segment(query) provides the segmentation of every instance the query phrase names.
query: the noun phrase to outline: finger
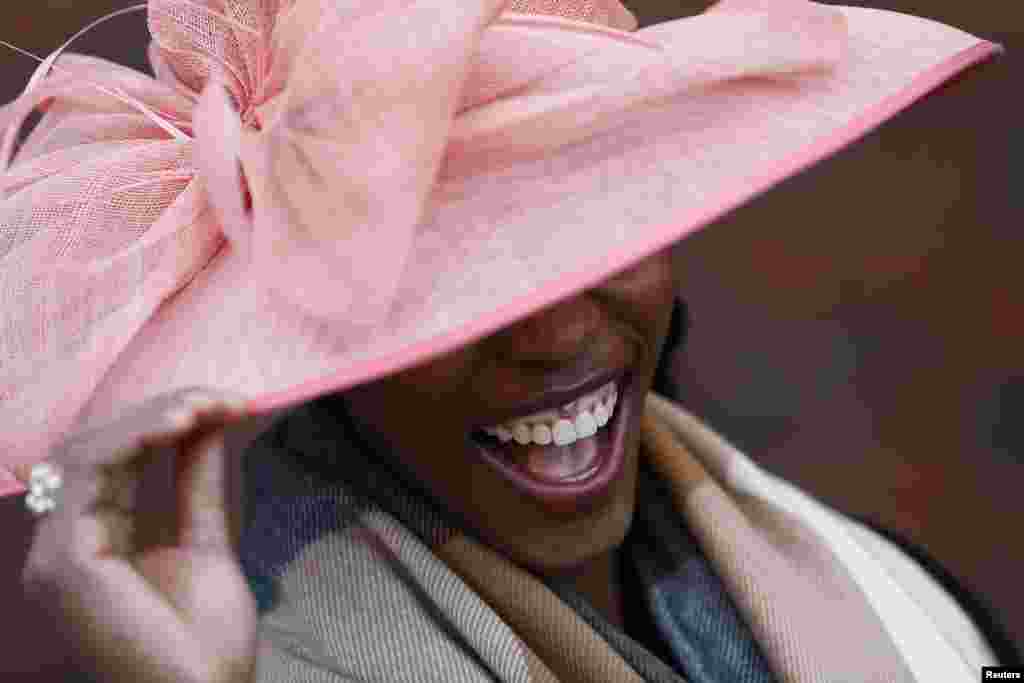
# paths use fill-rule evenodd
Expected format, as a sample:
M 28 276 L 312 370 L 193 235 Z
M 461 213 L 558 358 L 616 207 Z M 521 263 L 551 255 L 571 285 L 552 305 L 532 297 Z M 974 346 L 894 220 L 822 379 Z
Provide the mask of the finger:
M 246 415 L 246 402 L 241 396 L 217 393 L 200 388 L 189 388 L 155 398 L 133 407 L 113 422 L 100 427 L 77 432 L 57 447 L 49 460 L 63 467 L 74 467 L 124 464 L 144 454 L 146 448 L 170 445 L 182 439 L 185 434 L 199 426 L 217 423 L 227 423 L 243 419 Z
M 183 452 L 179 457 L 178 475 L 179 545 L 183 547 L 201 548 L 209 551 L 230 553 L 230 537 L 227 514 L 225 433 L 223 428 L 218 428 L 202 434 L 196 439 L 183 447 Z
M 9 470 L 19 482 L 26 485 L 30 481 L 31 471 L 33 464 L 31 463 L 21 463 L 10 466 Z
M 137 567 L 140 531 L 146 520 L 119 497 L 123 497 L 123 481 L 111 482 L 105 467 L 80 468 L 67 480 L 58 509 L 42 519 L 22 579 L 27 593 L 33 596 L 41 607 L 54 610 L 54 615 L 71 631 L 79 653 L 91 660 L 96 671 L 107 673 L 114 680 L 211 680 L 174 668 L 186 660 L 202 665 L 201 648 L 183 625 L 173 596 L 161 595 L 162 586 L 153 586 L 152 577 L 141 573 Z M 158 666 L 154 678 L 144 668 Z M 182 560 L 164 564 L 181 568 Z M 115 643 L 130 643 L 129 647 L 110 647 Z M 156 457 L 171 454 L 175 449 L 166 449 Z M 172 514 L 167 526 L 177 523 Z M 177 552 L 169 546 L 167 552 Z
M 55 627 L 67 632 L 75 644 L 75 653 L 92 672 L 100 674 L 103 680 L 125 680 L 166 681 L 205 680 L 194 671 L 184 670 L 183 665 L 204 662 L 200 645 L 171 606 L 160 597 L 129 563 L 119 557 L 86 564 L 64 564 L 59 575 L 35 575 L 25 581 L 25 588 L 55 620 Z
M 136 497 L 145 468 L 163 453 L 173 451 L 173 441 L 187 439 L 188 430 L 201 431 L 236 418 L 244 409 L 243 402 L 236 397 L 192 389 L 163 396 L 132 409 L 123 417 L 103 429 L 77 434 L 60 448 L 50 462 L 61 466 L 63 481 L 57 508 L 38 525 L 34 549 L 38 551 L 39 571 L 50 572 L 52 566 L 72 561 L 80 563 L 89 558 L 128 554 L 136 549 L 136 531 L 154 528 L 176 530 L 178 523 L 173 511 L 167 510 L 156 520 L 145 519 L 148 524 L 136 524 Z M 172 445 L 157 445 L 162 441 Z
M 36 536 L 26 564 L 26 573 L 59 577 L 68 567 L 81 567 L 98 558 L 130 555 L 135 549 L 134 491 L 138 488 L 128 472 L 115 477 L 101 469 L 78 468 L 65 473 L 59 503 L 54 511 L 40 519 L 36 527 Z

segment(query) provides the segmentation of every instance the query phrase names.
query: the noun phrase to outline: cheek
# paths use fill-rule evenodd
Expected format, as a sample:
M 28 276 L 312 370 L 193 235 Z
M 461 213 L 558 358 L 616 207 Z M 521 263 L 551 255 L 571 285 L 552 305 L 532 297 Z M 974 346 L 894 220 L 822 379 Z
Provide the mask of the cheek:
M 472 360 L 474 356 L 474 347 L 470 346 L 436 359 L 426 364 L 407 371 L 401 375 L 401 382 L 406 390 L 411 389 L 417 393 L 438 398 L 446 395 L 454 389 L 462 386 L 472 377 Z
M 648 335 L 647 342 L 652 350 L 662 348 L 668 335 L 678 284 L 670 252 L 664 251 L 640 263 L 640 268 L 635 269 L 628 280 L 624 280 L 618 295 L 629 302 L 630 307 L 635 313 L 637 325 L 642 325 Z M 657 356 L 651 359 L 656 366 Z
M 420 439 L 427 429 L 436 436 L 447 434 L 449 426 L 455 426 L 461 418 L 463 407 L 458 400 L 466 393 L 461 389 L 471 376 L 471 350 L 464 349 L 457 352 L 352 390 L 346 396 L 350 412 L 362 421 L 390 434 L 413 434 L 413 439 Z
M 629 302 L 630 307 L 641 312 L 646 319 L 652 322 L 661 320 L 670 314 L 678 284 L 671 251 L 666 250 L 654 255 L 609 281 L 607 286 L 614 292 L 616 297 Z

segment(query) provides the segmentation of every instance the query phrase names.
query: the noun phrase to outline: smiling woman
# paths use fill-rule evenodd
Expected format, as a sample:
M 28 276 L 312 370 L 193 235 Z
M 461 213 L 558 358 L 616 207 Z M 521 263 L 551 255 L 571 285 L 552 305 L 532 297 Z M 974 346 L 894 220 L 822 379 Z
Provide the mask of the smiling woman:
M 178 681 L 321 680 L 724 683 L 728 681 L 969 681 L 996 658 L 971 620 L 925 572 L 876 534 L 761 469 L 665 394 L 667 360 L 684 333 L 686 274 L 676 263 L 682 238 L 792 174 L 840 149 L 963 69 L 998 52 L 1000 47 L 942 24 L 893 13 L 788 0 L 722 0 L 706 12 L 642 29 L 618 0 L 352 3 L 149 0 L 153 79 L 101 60 L 56 53 L 40 67 L 21 96 L 0 110 L 0 257 L 0 451 L 30 489 L 26 500 L 42 517 L 24 577 L 31 595 L 58 614 L 88 669 L 109 680 Z M 158 463 L 175 504 L 153 511 L 143 471 Z M 23 142 L 18 130 L 36 108 L 44 115 Z M 825 613 L 840 631 L 820 628 Z
M 348 391 L 343 399 L 358 427 L 384 452 L 394 452 L 439 499 L 470 522 L 490 544 L 521 563 L 540 571 L 574 568 L 605 553 L 623 539 L 631 517 L 636 486 L 640 420 L 668 328 L 675 292 L 679 289 L 668 251 L 661 252 L 602 284 L 432 362 Z M 511 423 L 549 407 L 555 415 L 517 423 L 553 424 L 554 443 L 520 444 L 517 436 L 503 446 L 498 439 L 473 439 L 474 426 Z M 602 429 L 591 423 L 589 436 L 578 435 L 571 417 L 579 424 L 586 421 L 574 404 L 611 382 L 611 415 Z M 564 444 L 557 443 L 563 427 L 569 433 Z

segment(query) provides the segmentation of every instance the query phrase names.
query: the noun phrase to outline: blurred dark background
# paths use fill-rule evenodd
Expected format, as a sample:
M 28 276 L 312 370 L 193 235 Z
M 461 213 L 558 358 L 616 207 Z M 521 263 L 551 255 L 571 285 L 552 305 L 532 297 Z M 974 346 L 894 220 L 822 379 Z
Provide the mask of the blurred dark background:
M 919 545 L 984 602 L 1018 650 L 1024 650 L 1024 542 L 1024 289 L 1020 281 L 1024 257 L 1022 171 L 1024 106 L 1018 92 L 1024 83 L 1024 3 L 995 1 L 967 3 L 954 0 L 847 0 L 846 4 L 883 8 L 929 17 L 1004 45 L 1008 53 L 959 77 L 845 151 L 791 179 L 687 241 L 685 296 L 694 322 L 685 352 L 676 355 L 674 368 L 685 404 L 767 467 L 844 512 L 868 518 Z M 53 681 L 63 656 L 46 619 L 23 600 L 17 581 L 32 529 L 19 499 L 0 500 L 0 680 Z M 134 3 L 117 0 L 39 0 L 0 5 L 0 38 L 44 56 L 93 19 Z M 76 42 L 73 51 L 95 54 L 143 68 L 147 40 L 142 13 L 110 21 Z M 625 0 L 644 25 L 701 12 L 709 3 L 692 0 Z M 9 101 L 25 86 L 34 62 L 0 46 L 0 102 Z

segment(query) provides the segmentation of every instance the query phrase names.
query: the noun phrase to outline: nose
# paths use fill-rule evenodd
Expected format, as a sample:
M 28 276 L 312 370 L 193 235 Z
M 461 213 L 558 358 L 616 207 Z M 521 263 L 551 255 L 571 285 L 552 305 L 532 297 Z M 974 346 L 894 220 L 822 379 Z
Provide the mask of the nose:
M 498 353 L 502 356 L 522 361 L 557 364 L 579 356 L 597 339 L 603 318 L 600 306 L 593 296 L 584 292 L 540 311 L 500 331 L 492 340 Z

